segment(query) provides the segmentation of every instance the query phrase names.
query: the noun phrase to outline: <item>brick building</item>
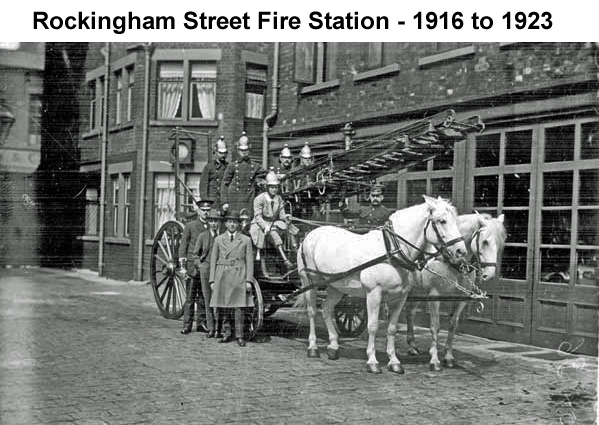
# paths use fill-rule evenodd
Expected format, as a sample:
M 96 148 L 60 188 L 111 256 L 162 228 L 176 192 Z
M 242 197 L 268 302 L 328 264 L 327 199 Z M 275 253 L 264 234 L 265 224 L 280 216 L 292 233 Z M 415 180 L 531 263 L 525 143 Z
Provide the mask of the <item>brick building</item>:
M 34 174 L 40 162 L 43 80 L 45 65 L 45 43 L 8 43 L 2 42 L 0 46 L 0 106 L 2 114 L 2 140 L 0 140 L 0 265 L 37 265 L 39 261 L 39 239 L 40 227 L 36 189 Z
M 494 215 L 505 214 L 508 237 L 500 268 L 500 278 L 485 287 L 491 296 L 480 315 L 470 306 L 464 316 L 463 331 L 495 338 L 556 348 L 578 347 L 578 352 L 597 353 L 597 287 L 599 283 L 599 140 L 598 98 L 599 46 L 591 43 L 280 43 L 278 123 L 269 134 L 269 152 L 273 160 L 286 142 L 297 153 L 305 141 L 309 141 L 318 156 L 344 147 L 343 125 L 351 120 L 357 137 L 370 137 L 446 109 L 454 109 L 460 116 L 481 115 L 487 126 L 486 131 L 457 144 L 453 153 L 386 178 L 386 204 L 400 208 L 421 202 L 423 193 L 450 198 L 462 214 L 476 210 Z
M 242 131 L 246 131 L 252 144 L 252 156 L 261 157 L 262 123 L 267 104 L 266 89 L 272 45 L 268 43 L 161 43 L 147 44 L 111 43 L 89 43 L 85 67 L 86 75 L 80 91 L 80 173 L 85 185 L 85 232 L 79 238 L 83 245 L 82 267 L 98 271 L 102 140 L 107 140 L 106 162 L 105 239 L 101 274 L 122 280 L 135 279 L 148 279 L 150 246 L 156 230 L 166 221 L 175 218 L 175 183 L 173 166 L 175 134 L 184 148 L 180 147 L 180 177 L 197 195 L 200 174 L 212 153 L 212 147 L 219 136 L 223 135 L 231 153 Z M 105 124 L 103 109 L 107 81 L 108 85 L 108 117 Z M 180 195 L 180 204 L 189 209 L 191 197 Z M 110 58 L 108 76 L 105 69 L 106 55 Z

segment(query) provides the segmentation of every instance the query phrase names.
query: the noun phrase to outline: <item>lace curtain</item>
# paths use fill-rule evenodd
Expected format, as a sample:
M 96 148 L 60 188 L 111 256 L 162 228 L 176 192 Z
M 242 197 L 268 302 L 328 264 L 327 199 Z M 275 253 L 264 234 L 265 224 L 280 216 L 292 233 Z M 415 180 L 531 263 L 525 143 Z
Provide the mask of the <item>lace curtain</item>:
M 199 108 L 200 116 L 192 116 L 195 118 L 214 119 L 215 115 L 215 83 L 211 82 L 195 82 L 192 84 L 194 91 L 196 94 L 197 105 Z
M 246 95 L 246 117 L 251 118 L 262 119 L 263 110 L 264 96 L 261 94 L 248 92 Z
M 160 82 L 160 118 L 171 119 L 180 118 L 180 108 L 183 90 L 183 83 L 179 82 Z
M 155 231 L 157 231 L 160 227 L 164 223 L 175 218 L 175 198 L 174 179 L 174 175 L 164 175 L 162 176 L 157 176 L 155 182 Z

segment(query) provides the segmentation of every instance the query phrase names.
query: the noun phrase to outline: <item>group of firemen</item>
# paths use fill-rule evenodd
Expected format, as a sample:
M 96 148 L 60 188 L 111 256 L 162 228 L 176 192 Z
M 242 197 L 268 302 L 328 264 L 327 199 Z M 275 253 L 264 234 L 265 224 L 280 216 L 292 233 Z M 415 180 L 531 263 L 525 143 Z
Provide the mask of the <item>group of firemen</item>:
M 286 213 L 284 200 L 279 193 L 280 185 L 286 174 L 295 169 L 291 151 L 287 145 L 281 150 L 277 168 L 268 171 L 249 157 L 250 144 L 247 135 L 243 133 L 236 145 L 237 155 L 235 160 L 227 163 L 227 146 L 223 137 L 218 140 L 214 148 L 213 161 L 206 165 L 200 179 L 200 200 L 195 203 L 196 216 L 185 225 L 179 249 L 180 268 L 188 275 L 182 334 L 190 334 L 195 319 L 197 331 L 206 333 L 206 338 L 216 338 L 221 344 L 236 340 L 239 346 L 246 346 L 244 331 L 245 324 L 243 309 L 254 305 L 251 294 L 255 253 L 254 246 L 259 250 L 264 249 L 267 240 L 274 248 L 288 271 L 295 267 L 287 257 L 283 248 L 282 233 L 289 235 L 291 247 L 297 247 L 297 227 L 293 224 L 291 215 Z M 350 210 L 344 200 L 338 204 L 344 218 L 357 218 L 364 224 L 379 225 L 385 223 L 392 212 L 382 205 L 383 197 L 381 184 L 374 184 L 370 192 L 370 205 Z M 307 142 L 301 150 L 299 167 L 311 166 L 314 160 L 310 147 Z M 264 186 L 266 190 L 256 196 L 256 188 Z

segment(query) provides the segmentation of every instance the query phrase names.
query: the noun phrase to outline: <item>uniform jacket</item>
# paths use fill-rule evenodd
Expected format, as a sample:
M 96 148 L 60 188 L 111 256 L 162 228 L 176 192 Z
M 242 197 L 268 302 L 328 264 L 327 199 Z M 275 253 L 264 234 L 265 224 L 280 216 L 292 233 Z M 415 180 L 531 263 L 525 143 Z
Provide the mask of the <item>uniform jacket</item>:
M 207 267 L 209 268 L 210 264 L 212 249 L 215 239 L 218 235 L 218 231 L 216 231 L 216 236 L 213 237 L 209 228 L 199 235 L 195 244 L 193 251 L 193 255 L 194 263 L 197 259 L 196 266 L 202 268 Z
M 394 211 L 386 208 L 382 205 L 375 206 L 369 205 L 371 206 L 360 206 L 355 209 L 346 209 L 342 210 L 342 217 L 350 219 L 359 219 L 359 224 L 378 225 L 383 225 Z
M 220 191 L 221 185 L 225 171 L 229 163 L 225 161 L 223 162 L 215 160 L 206 165 L 201 175 L 200 182 L 200 193 L 201 199 L 211 199 L 215 201 L 215 205 L 219 205 L 220 197 Z
M 282 230 L 287 230 L 288 226 L 284 220 L 289 215 L 285 213 L 283 206 L 283 198 L 278 194 L 271 198 L 268 192 L 263 192 L 254 199 L 254 215 L 250 229 L 250 234 L 255 245 L 259 248 L 264 248 L 265 233 L 273 226 Z M 290 232 L 297 234 L 297 228 L 291 224 Z
M 253 281 L 253 270 L 254 260 L 251 239 L 237 231 L 232 242 L 228 231 L 216 237 L 214 241 L 211 255 L 209 281 L 215 283 L 210 303 L 210 307 L 223 307 L 227 308 L 242 307 L 253 307 L 253 301 L 246 290 L 246 281 Z
M 243 160 L 239 158 L 235 161 L 229 164 L 225 170 L 220 190 L 220 198 L 221 204 L 229 203 L 229 209 L 239 211 L 245 207 L 252 212 L 256 183 L 257 179 L 264 178 L 267 172 L 259 165 L 253 162 L 246 156 Z
M 201 233 L 207 229 L 208 227 L 207 223 L 202 221 L 198 217 L 194 220 L 188 222 L 185 226 L 179 247 L 179 258 L 187 258 L 187 272 L 189 276 L 194 277 L 198 274 L 192 260 L 193 252 L 197 239 Z

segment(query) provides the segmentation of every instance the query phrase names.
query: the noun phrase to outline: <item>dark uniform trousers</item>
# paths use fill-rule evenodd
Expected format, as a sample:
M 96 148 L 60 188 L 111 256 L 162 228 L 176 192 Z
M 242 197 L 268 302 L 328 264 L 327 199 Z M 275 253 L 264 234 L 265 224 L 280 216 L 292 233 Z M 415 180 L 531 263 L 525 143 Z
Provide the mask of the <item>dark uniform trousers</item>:
M 184 328 L 192 328 L 193 323 L 196 318 L 196 311 L 195 307 L 197 303 L 197 326 L 198 328 L 207 321 L 202 317 L 208 303 L 204 302 L 206 298 L 202 295 L 203 290 L 200 276 L 193 277 L 188 277 L 186 288 L 186 298 L 184 306 Z
M 192 261 L 192 252 L 199 234 L 206 230 L 206 223 L 196 219 L 186 224 L 181 240 L 181 244 L 179 248 L 179 256 L 187 258 L 187 267 L 188 279 L 186 283 L 186 298 L 184 306 L 184 329 L 191 329 L 193 323 L 196 318 L 196 311 L 195 307 L 197 303 L 197 327 L 200 328 L 206 321 L 204 314 L 205 306 L 206 302 L 202 295 L 201 281 L 201 277 L 199 272 Z

